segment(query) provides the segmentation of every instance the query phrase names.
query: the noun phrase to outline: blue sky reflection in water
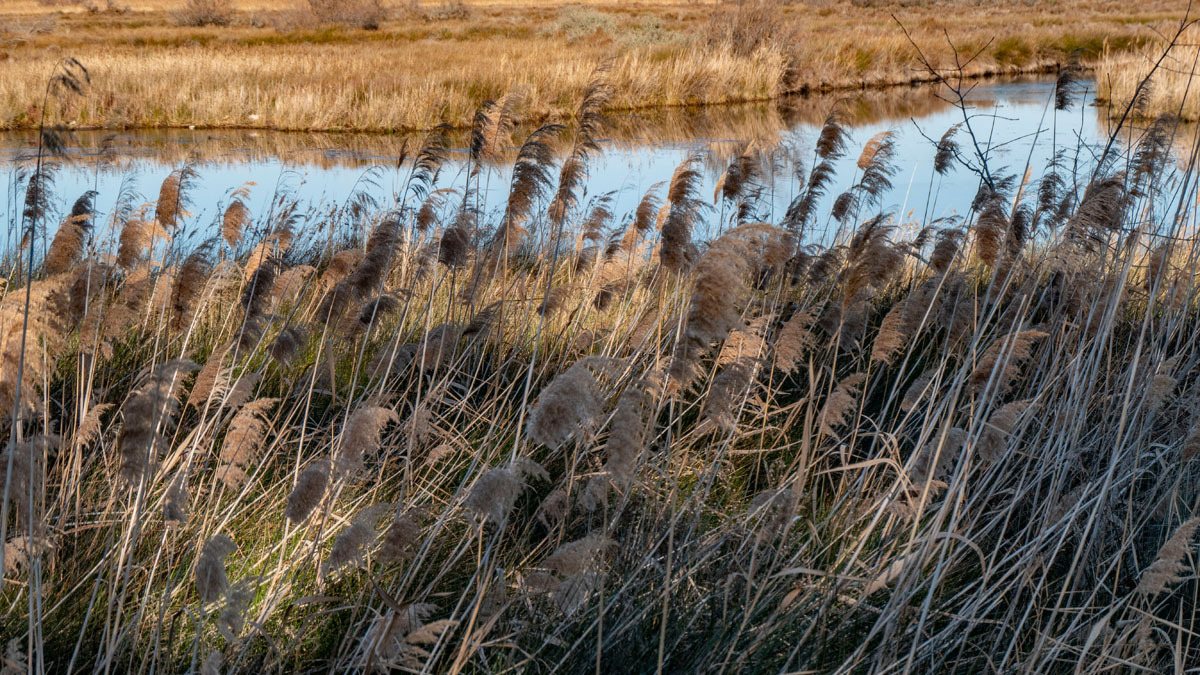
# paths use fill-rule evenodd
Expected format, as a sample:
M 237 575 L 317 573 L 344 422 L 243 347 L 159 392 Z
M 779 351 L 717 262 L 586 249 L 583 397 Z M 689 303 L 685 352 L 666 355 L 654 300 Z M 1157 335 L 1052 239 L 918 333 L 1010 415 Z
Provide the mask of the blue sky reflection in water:
M 825 114 L 837 104 L 851 122 L 847 154 L 836 163 L 837 173 L 819 209 L 807 242 L 826 240 L 837 225 L 827 217 L 834 197 L 856 182 L 860 173 L 855 164 L 862 146 L 879 131 L 895 131 L 896 148 L 893 187 L 869 213 L 881 209 L 920 223 L 967 211 L 978 186 L 978 176 L 959 166 L 946 177 L 933 174 L 934 146 L 924 136 L 935 139 L 963 119 L 959 110 L 938 100 L 932 86 L 890 93 L 848 94 L 751 107 L 734 106 L 671 112 L 677 122 L 670 133 L 657 133 L 655 125 L 636 115 L 614 116 L 610 126 L 623 132 L 601 143 L 603 153 L 594 158 L 581 206 L 593 197 L 613 190 L 615 223 L 632 212 L 647 189 L 669 179 L 676 166 L 690 155 L 704 155 L 705 181 L 701 193 L 709 202 L 721 170 L 753 138 L 776 157 L 773 180 L 766 176 L 759 214 L 764 221 L 778 222 L 803 181 L 793 176 L 797 160 L 806 172 L 813 162 L 813 147 Z M 123 180 L 131 180 L 145 203 L 156 199 L 161 180 L 193 154 L 197 159 L 198 177 L 184 236 L 196 241 L 215 234 L 214 224 L 231 191 L 252 180 L 249 204 L 256 217 L 266 214 L 278 185 L 318 213 L 345 202 L 356 189 L 366 189 L 381 205 L 390 203 L 409 167 L 395 168 L 403 138 L 381 137 L 340 147 L 338 135 L 271 132 L 172 130 L 168 131 L 77 134 L 72 160 L 59 168 L 54 190 L 58 211 L 47 220 L 52 228 L 74 199 L 88 189 L 97 189 L 98 225 L 113 207 Z M 975 83 L 970 95 L 972 126 L 994 172 L 1022 175 L 1028 160 L 1036 182 L 1056 150 L 1066 147 L 1073 160 L 1079 142 L 1095 144 L 1104 133 L 1089 82 L 1071 111 L 1054 112 L 1052 77 Z M 0 200 L 10 231 L 2 246 L 12 249 L 21 193 L 13 187 L 18 165 L 37 147 L 33 133 L 0 134 L 0 154 L 6 185 Z M 509 175 L 508 164 L 491 167 L 483 178 L 485 226 L 494 226 L 503 212 Z M 463 184 L 465 152 L 458 148 L 440 175 L 437 187 L 454 187 Z M 721 206 L 705 211 L 694 237 L 705 239 L 720 227 Z M 101 137 L 109 137 L 113 165 L 97 169 L 94 150 Z M 879 105 L 880 95 L 904 97 L 904 106 Z M 323 238 L 318 222 L 309 222 L 307 235 Z M 706 118 L 689 137 L 691 116 Z M 969 137 L 959 134 L 964 154 L 972 152 Z M 1080 165 L 1090 165 L 1091 153 L 1081 149 Z M 721 124 L 721 117 L 739 116 L 737 124 Z M 746 121 L 764 110 L 768 119 Z M 519 129 L 513 140 L 519 144 L 526 129 Z M 801 106 L 805 113 L 777 112 Z

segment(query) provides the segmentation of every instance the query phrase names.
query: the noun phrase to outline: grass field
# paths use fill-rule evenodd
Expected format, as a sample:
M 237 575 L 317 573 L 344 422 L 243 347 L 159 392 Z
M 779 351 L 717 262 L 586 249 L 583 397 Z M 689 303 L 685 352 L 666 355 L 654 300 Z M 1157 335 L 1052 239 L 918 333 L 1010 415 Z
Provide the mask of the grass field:
M 1125 3 L 1109 0 L 1054 3 L 999 2 L 985 12 L 968 2 L 865 2 L 627 3 L 411 3 L 382 5 L 377 28 L 365 31 L 354 18 L 312 14 L 303 3 L 236 2 L 225 26 L 180 26 L 183 2 L 94 0 L 91 12 L 82 4 L 12 0 L 0 6 L 0 128 L 34 128 L 41 116 L 41 91 L 56 61 L 76 57 L 92 72 L 94 94 L 54 114 L 81 127 L 241 127 L 310 130 L 412 131 L 443 121 L 468 128 L 476 103 L 521 86 L 530 105 L 521 115 L 535 123 L 567 116 L 597 64 L 610 59 L 618 94 L 608 103 L 611 110 L 770 99 L 792 92 L 901 84 L 927 79 L 893 13 L 939 66 L 952 66 L 944 29 L 963 54 L 980 53 L 965 71 L 972 76 L 1052 69 L 1074 58 L 1090 65 L 1107 49 L 1116 54 L 1154 39 L 1156 31 L 1184 11 L 1176 2 Z

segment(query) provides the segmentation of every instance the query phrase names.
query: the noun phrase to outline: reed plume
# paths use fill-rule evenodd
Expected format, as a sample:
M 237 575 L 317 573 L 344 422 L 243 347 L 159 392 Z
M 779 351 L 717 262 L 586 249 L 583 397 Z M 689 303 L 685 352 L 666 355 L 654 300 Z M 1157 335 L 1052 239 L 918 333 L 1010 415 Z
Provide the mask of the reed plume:
M 603 128 L 602 111 L 608 104 L 613 94 L 613 88 L 605 79 L 610 65 L 606 63 L 599 66 L 585 89 L 583 98 L 575 115 L 576 129 L 572 147 L 560 170 L 558 189 L 549 206 L 548 215 L 551 223 L 561 225 L 575 205 L 579 191 L 587 177 L 588 166 L 591 155 L 601 151 L 596 141 Z
M 401 299 L 395 294 L 384 294 L 375 297 L 364 303 L 358 313 L 353 319 L 345 332 L 352 337 L 360 334 L 371 326 L 398 312 L 403 306 Z
M 244 229 L 249 224 L 251 217 L 250 212 L 244 201 L 245 194 L 236 194 L 223 213 L 221 230 L 223 239 L 231 249 L 236 248 L 241 241 Z
M 532 460 L 521 458 L 509 466 L 492 468 L 480 475 L 471 488 L 463 504 L 480 519 L 502 525 L 507 519 L 521 493 L 525 488 L 529 477 L 533 476 L 548 479 L 546 471 Z
M 278 262 L 275 258 L 266 258 L 258 265 L 245 284 L 240 302 L 244 313 L 238 333 L 238 345 L 241 350 L 248 351 L 254 348 L 262 337 L 266 309 L 276 285 Z
M 962 239 L 965 235 L 962 229 L 956 227 L 940 228 L 935 235 L 935 242 L 930 258 L 930 267 L 941 275 L 947 273 L 954 261 L 961 246 Z
M 429 370 L 442 366 L 447 366 L 454 360 L 456 347 L 464 332 L 463 328 L 455 324 L 442 324 L 435 327 L 422 337 L 421 341 L 416 346 L 416 354 L 415 359 L 423 370 Z
M 228 535 L 222 533 L 212 537 L 204 543 L 195 568 L 195 581 L 197 590 L 202 602 L 207 603 L 215 602 L 224 596 L 230 587 L 225 564 L 226 558 L 238 548 Z
M 388 563 L 401 562 L 409 560 L 415 555 L 420 541 L 422 529 L 421 522 L 424 512 L 420 509 L 407 509 L 402 511 L 398 511 L 382 536 L 378 553 L 380 559 Z
M 426 621 L 435 607 L 427 603 L 414 603 L 403 607 L 398 606 L 373 620 L 362 640 L 365 649 L 369 655 L 367 662 L 361 665 L 371 664 L 379 668 L 412 671 L 428 670 L 428 662 L 432 655 L 425 647 L 437 644 L 459 624 L 454 620 Z
M 690 157 L 680 164 L 676 169 L 669 184 L 667 201 L 668 211 L 660 230 L 661 238 L 659 257 L 664 267 L 675 272 L 681 272 L 690 266 L 694 255 L 691 237 L 692 223 L 701 204 L 696 196 L 702 175 L 697 167 L 699 159 L 695 157 Z
M 551 139 L 562 131 L 562 125 L 546 124 L 534 131 L 520 148 L 513 166 L 508 200 L 502 225 L 493 237 L 492 248 L 507 253 L 515 250 L 523 231 L 523 224 L 531 217 L 534 205 L 551 185 L 550 169 L 553 162 L 553 151 L 550 144 Z
M 305 291 L 307 291 L 316 272 L 315 268 L 309 265 L 298 265 L 284 270 L 278 274 L 272 288 L 271 297 L 276 306 L 295 303 Z
M 385 277 L 389 273 L 400 235 L 400 223 L 394 217 L 388 217 L 372 231 L 366 245 L 366 251 L 358 264 L 349 274 L 337 281 L 324 297 L 318 309 L 318 316 L 324 321 L 334 323 L 344 315 L 353 303 L 364 300 L 379 289 Z
M 216 239 L 208 239 L 184 259 L 171 291 L 172 329 L 178 331 L 183 330 L 190 323 L 196 303 L 213 268 Z
M 753 394 L 755 382 L 767 349 L 766 330 L 775 319 L 773 315 L 768 314 L 757 318 L 744 328 L 736 329 L 731 332 L 717 358 L 717 364 L 723 366 L 713 378 L 701 412 L 702 418 L 712 423 L 719 429 L 727 431 L 736 430 L 738 413 L 744 399 Z
M 1178 120 L 1171 116 L 1159 116 L 1139 140 L 1134 150 L 1129 173 L 1137 190 L 1147 190 L 1152 188 L 1152 184 L 1163 172 L 1164 166 L 1170 159 L 1175 130 L 1179 124 Z
M 813 337 L 810 331 L 817 317 L 811 308 L 798 311 L 782 325 L 776 336 L 773 346 L 775 363 L 775 367 L 785 374 L 791 374 L 797 370 L 805 353 L 813 346 Z
M 187 359 L 176 359 L 162 364 L 153 370 L 144 383 L 133 392 L 122 408 L 124 422 L 118 437 L 118 445 L 121 455 L 121 475 L 128 484 L 136 485 L 144 478 L 149 478 L 156 466 L 159 452 L 169 447 L 171 441 L 163 435 L 164 428 L 178 412 L 179 404 L 177 396 L 182 384 L 183 377 L 199 368 L 196 364 Z
M 168 525 L 180 525 L 187 522 L 189 510 L 189 497 L 186 487 L 186 472 L 181 472 L 179 476 L 170 483 L 164 495 L 163 506 L 163 521 Z
M 115 281 L 112 267 L 102 263 L 89 262 L 77 268 L 77 272 L 68 292 L 70 318 L 77 323 L 101 313 L 111 282 Z
M 610 359 L 593 356 L 578 360 L 549 384 L 532 407 L 526 427 L 526 434 L 531 440 L 557 450 L 579 432 L 586 437 L 591 435 L 595 423 L 601 412 L 601 399 L 598 385 L 590 369 L 596 369 L 602 372 L 612 372 L 621 363 Z
M 908 495 L 910 503 L 919 501 L 922 494 L 935 495 L 947 486 L 949 475 L 967 440 L 967 433 L 959 427 L 951 427 L 944 432 L 939 431 L 918 450 L 910 460 L 907 478 L 912 487 Z
M 155 239 L 159 237 L 166 238 L 167 234 L 155 221 L 147 221 L 135 216 L 126 220 L 121 230 L 120 243 L 117 255 L 117 265 L 126 270 L 132 270 L 141 260 L 145 252 L 152 247 Z
M 1100 240 L 1113 230 L 1119 230 L 1125 212 L 1130 202 L 1130 195 L 1126 187 L 1126 176 L 1122 171 L 1109 176 L 1095 178 L 1086 188 L 1077 208 L 1066 224 L 1069 238 L 1090 245 Z
M 967 381 L 965 389 L 969 394 L 981 394 L 990 383 L 994 384 L 993 391 L 1002 395 L 1010 391 L 1019 375 L 1021 366 L 1031 357 L 1034 346 L 1043 338 L 1048 337 L 1048 333 L 1034 329 L 1029 329 L 1007 334 L 1001 337 L 985 350 L 979 358 Z
M 1160 283 L 1170 269 L 1170 250 L 1167 242 L 1153 248 L 1147 258 L 1146 271 L 1146 276 L 1143 286 L 1147 292 L 1156 293 Z
M 846 425 L 847 418 L 857 406 L 860 389 L 867 379 L 865 373 L 855 373 L 840 380 L 832 393 L 828 396 L 819 416 L 820 433 L 827 436 L 836 436 L 835 428 Z
M 557 574 L 557 578 L 551 584 L 550 593 L 555 603 L 563 614 L 570 616 L 579 610 L 589 599 L 599 584 L 605 557 L 616 547 L 616 542 L 609 538 L 598 534 L 591 534 L 581 539 L 565 543 L 559 547 L 541 563 L 542 567 Z
M 892 187 L 891 178 L 896 170 L 893 160 L 895 156 L 895 134 L 890 131 L 883 131 L 872 137 L 865 146 L 857 161 L 857 165 L 862 171 L 859 181 L 836 199 L 831 210 L 831 216 L 842 223 L 861 207 L 873 205 Z
M 897 274 L 903 264 L 905 256 L 902 250 L 892 244 L 890 238 L 895 228 L 885 216 L 879 215 L 864 222 L 854 235 L 847 250 L 847 269 L 845 275 L 845 297 L 852 301 L 865 289 L 880 289 Z
M 646 236 L 656 225 L 656 215 L 663 206 L 658 196 L 658 191 L 663 183 L 656 183 L 650 187 L 639 202 L 634 212 L 633 220 L 621 238 L 619 249 L 627 253 L 633 251 L 638 240 Z
M 282 365 L 289 365 L 299 354 L 306 341 L 306 334 L 303 328 L 296 326 L 286 326 L 281 329 L 272 342 L 268 349 L 269 353 L 274 360 Z
M 6 412 L 6 419 L 19 421 L 39 412 L 42 407 L 42 398 L 39 394 L 50 380 L 50 369 L 68 330 L 65 322 L 69 314 L 64 290 L 67 279 L 63 275 L 31 281 L 21 292 L 10 292 L 0 299 L 0 408 Z M 38 345 L 38 353 L 27 353 L 28 358 L 22 358 L 23 345 Z
M 253 260 L 249 261 L 256 265 L 244 287 L 241 299 L 241 306 L 247 316 L 260 316 L 264 313 L 267 303 L 273 292 L 278 274 L 279 260 L 269 257 L 260 262 Z
M 371 523 L 371 508 L 368 513 L 355 519 L 336 536 L 331 550 L 324 566 L 325 573 L 336 571 L 347 566 L 359 564 L 365 555 L 370 544 L 375 540 L 376 534 L 375 528 Z
M 1010 436 L 1017 425 L 1022 415 L 1031 405 L 1031 401 L 1016 401 L 1004 405 L 991 414 L 986 423 L 977 443 L 977 452 L 985 464 L 992 464 L 1000 459 L 1008 446 Z
M 223 371 L 223 363 L 224 353 L 217 352 L 210 355 L 197 374 L 189 393 L 187 405 L 197 409 L 203 407 L 212 397 L 216 393 L 224 392 L 229 384 L 228 374 Z
M 358 405 L 348 417 L 342 431 L 341 444 L 335 457 L 333 466 L 334 474 L 338 476 L 347 476 L 361 471 L 364 465 L 364 458 L 379 451 L 381 445 L 383 428 L 390 422 L 394 423 L 399 421 L 399 416 L 395 411 L 370 402 L 365 402 Z
M 91 190 L 80 196 L 73 205 L 70 214 L 60 225 L 46 255 L 44 263 L 46 274 L 50 275 L 68 272 L 82 257 L 87 238 L 91 231 L 94 214 L 93 203 L 98 192 Z
M 293 524 L 302 524 L 323 499 L 330 483 L 331 469 L 331 462 L 325 458 L 308 465 L 299 475 L 294 486 L 287 499 L 285 514 L 286 518 Z
M 436 183 L 448 156 L 450 127 L 445 122 L 427 131 L 413 159 L 410 173 L 406 185 L 404 201 L 411 199 L 418 201 L 425 200 Z M 365 190 L 361 193 L 364 199 L 369 198 L 369 193 Z
M 452 226 L 443 231 L 438 248 L 438 262 L 452 269 L 462 267 L 467 264 L 472 248 L 472 236 L 475 229 L 475 216 L 470 210 L 461 209 L 458 213 Z
M 1071 107 L 1078 85 L 1080 67 L 1076 61 L 1070 61 L 1064 66 L 1060 67 L 1056 80 L 1054 89 L 1055 95 L 1055 110 L 1062 111 L 1067 110 Z
M 327 288 L 332 288 L 357 268 L 363 257 L 363 252 L 358 249 L 345 249 L 335 253 L 320 278 L 321 283 Z
M 476 111 L 469 144 L 470 155 L 474 165 L 473 171 L 478 171 L 479 164 L 483 161 L 495 158 L 498 153 L 509 139 L 516 123 L 517 112 L 523 103 L 525 95 L 523 89 L 514 89 L 496 101 L 489 100 L 482 104 Z
M 258 460 L 268 428 L 266 417 L 269 410 L 280 401 L 275 398 L 262 398 L 242 406 L 230 423 L 220 450 L 219 458 L 222 463 L 217 475 L 229 488 L 236 488 L 240 486 L 246 470 Z
M 817 156 L 823 160 L 836 160 L 845 154 L 847 147 L 847 138 L 848 134 L 837 111 L 830 112 L 822 126 L 815 148 Z
M 910 326 L 908 325 L 905 304 L 897 303 L 885 316 L 881 323 L 877 334 L 872 344 L 871 362 L 882 362 L 890 364 L 895 355 L 904 345 L 910 333 Z
M 1154 375 L 1148 382 L 1143 401 L 1143 406 L 1148 417 L 1153 418 L 1161 408 L 1168 396 L 1178 384 L 1178 380 L 1172 373 L 1176 366 L 1177 356 L 1159 364 Z
M 743 324 L 737 305 L 742 300 L 747 288 L 746 277 L 750 272 L 753 253 L 753 240 L 743 234 L 753 235 L 756 229 L 744 226 L 724 235 L 714 242 L 704 254 L 698 265 L 683 334 L 677 343 L 670 370 L 671 387 L 676 390 L 688 385 L 695 377 L 696 363 L 714 343 L 724 340 L 729 333 Z
M 990 192 L 985 200 L 974 224 L 976 253 L 981 261 L 986 265 L 994 267 L 1000 261 L 1005 237 L 1009 222 L 1004 195 L 997 192 Z
M 959 153 L 959 147 L 955 136 L 961 127 L 961 123 L 950 126 L 937 143 L 934 161 L 934 171 L 940 175 L 947 175 L 953 168 L 953 163 Z
M 754 142 L 750 142 L 742 153 L 737 156 L 728 166 L 718 179 L 714 192 L 714 203 L 722 199 L 732 202 L 736 200 L 749 190 L 758 177 L 761 170 Z
M 424 234 L 435 228 L 441 221 L 439 212 L 445 203 L 448 196 L 457 194 L 458 190 L 451 188 L 441 188 L 431 192 L 427 198 L 423 201 L 414 218 L 414 227 L 417 232 Z
M 824 160 L 812 168 L 804 190 L 790 203 L 785 215 L 783 226 L 790 230 L 797 233 L 803 230 L 815 214 L 817 204 L 824 195 L 835 174 L 834 166 L 830 160 Z
M 644 451 L 650 432 L 654 402 L 662 386 L 662 373 L 652 372 L 627 386 L 618 399 L 603 450 L 605 458 L 600 474 L 589 483 L 586 495 L 593 504 L 604 503 L 609 484 L 624 494 L 633 483 L 640 459 Z
M 110 403 L 100 403 L 91 407 L 77 425 L 72 441 L 76 447 L 86 447 L 96 440 L 101 433 L 102 417 L 115 406 Z
M 33 243 L 29 241 L 30 233 L 35 231 L 37 225 L 53 207 L 53 189 L 58 167 L 52 163 L 42 163 L 27 179 L 22 210 L 22 222 L 26 230 L 20 247 L 22 250 Z
M 171 172 L 164 180 L 160 186 L 159 194 L 155 209 L 155 222 L 166 231 L 173 231 L 178 227 L 180 218 L 184 216 L 186 208 L 190 205 L 190 192 L 199 175 L 192 165 L 187 165 Z
M 43 483 L 45 459 L 52 456 L 60 445 L 59 437 L 40 434 L 8 446 L 0 456 L 0 485 L 9 485 L 8 496 L 14 506 L 15 521 L 19 530 L 24 530 L 31 521 L 38 502 L 39 496 L 43 494 Z M 37 533 L 40 523 L 35 522 L 33 535 Z
M 20 535 L 4 541 L 3 552 L 4 563 L 1 572 L 6 575 L 15 575 L 17 571 L 23 569 L 28 570 L 36 559 L 51 554 L 56 548 L 52 540 L 44 536 L 32 535 Z M 24 668 L 12 674 L 28 673 Z M 12 643 L 10 640 L 9 649 L 11 655 Z
M 1184 563 L 1184 558 L 1188 556 L 1192 548 L 1192 540 L 1198 527 L 1200 527 L 1200 518 L 1192 518 L 1181 524 L 1174 533 L 1160 548 L 1153 562 L 1141 575 L 1134 592 L 1148 599 L 1152 599 L 1186 578 L 1185 574 L 1193 569 L 1191 565 Z

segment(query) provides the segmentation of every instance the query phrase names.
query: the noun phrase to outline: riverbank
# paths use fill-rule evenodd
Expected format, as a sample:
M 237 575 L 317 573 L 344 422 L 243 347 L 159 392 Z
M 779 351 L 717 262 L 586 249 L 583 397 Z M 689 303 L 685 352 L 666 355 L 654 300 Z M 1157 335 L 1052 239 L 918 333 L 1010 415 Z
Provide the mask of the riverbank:
M 816 3 L 719 5 L 678 3 L 590 4 L 563 8 L 545 3 L 386 6 L 386 19 L 374 30 L 313 19 L 295 9 L 279 10 L 264 2 L 237 5 L 227 26 L 180 26 L 177 5 L 151 0 L 90 12 L 76 5 L 47 6 L 21 0 L 0 10 L 0 129 L 35 128 L 42 118 L 41 94 L 56 61 L 75 56 L 89 69 L 93 83 L 85 96 L 51 104 L 50 119 L 80 127 L 114 129 L 186 127 L 329 131 L 403 132 L 443 122 L 468 127 L 478 102 L 519 87 L 526 95 L 525 119 L 548 120 L 568 116 L 599 63 L 608 62 L 615 95 L 608 105 L 611 111 L 768 100 L 794 92 L 871 88 L 916 82 L 927 77 L 897 18 L 937 66 L 954 63 L 944 29 L 962 54 L 979 54 L 964 70 L 972 76 L 1044 71 L 1073 58 L 1093 64 L 1104 54 L 1137 49 L 1181 10 L 1169 3 L 1125 4 L 1103 0 L 1030 8 L 1021 3 L 1002 3 L 985 15 L 959 1 L 913 8 L 880 1 L 867 8 Z

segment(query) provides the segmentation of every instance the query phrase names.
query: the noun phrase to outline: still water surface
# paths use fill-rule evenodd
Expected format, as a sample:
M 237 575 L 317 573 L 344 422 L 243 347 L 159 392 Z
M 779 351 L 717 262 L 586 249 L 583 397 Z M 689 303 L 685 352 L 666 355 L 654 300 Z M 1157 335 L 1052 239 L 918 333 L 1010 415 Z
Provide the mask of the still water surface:
M 616 219 L 632 212 L 646 190 L 670 177 L 676 166 L 690 156 L 702 155 L 705 169 L 704 195 L 710 195 L 727 163 L 752 141 L 770 158 L 758 215 L 763 221 L 778 222 L 801 183 L 795 174 L 812 166 L 814 142 L 827 114 L 836 107 L 850 126 L 850 149 L 837 164 L 837 175 L 820 209 L 814 238 L 819 240 L 832 199 L 856 181 L 858 151 L 876 132 L 894 131 L 897 150 L 893 190 L 884 196 L 881 206 L 906 220 L 926 223 L 938 217 L 965 213 L 978 187 L 978 177 L 962 167 L 943 177 L 933 173 L 934 140 L 963 118 L 962 112 L 941 98 L 933 86 L 800 98 L 772 103 L 610 116 L 601 154 L 591 164 L 584 200 L 611 191 Z M 172 169 L 195 161 L 200 177 L 193 190 L 187 230 L 197 239 L 209 233 L 231 191 L 251 181 L 249 204 L 255 214 L 265 213 L 277 191 L 288 191 L 316 212 L 347 200 L 357 190 L 365 191 L 381 204 L 390 203 L 409 169 L 395 166 L 406 139 L 400 136 L 217 130 L 172 130 L 132 132 L 78 132 L 69 137 L 71 159 L 60 168 L 54 184 L 58 213 L 46 221 L 54 223 L 83 191 L 97 189 L 98 224 L 112 207 L 125 181 L 148 203 L 157 197 L 159 184 Z M 1028 162 L 1035 181 L 1056 151 L 1085 154 L 1084 145 L 1098 143 L 1106 131 L 1089 82 L 1070 112 L 1053 110 L 1054 79 L 1026 78 L 976 83 L 969 96 L 971 123 L 994 171 L 1022 175 Z M 36 148 L 35 133 L 0 133 L 0 166 L 8 188 L 0 194 L 0 209 L 10 226 L 4 245 L 11 250 L 22 192 L 15 184 L 18 168 Z M 508 164 L 490 167 L 483 181 L 485 225 L 497 222 L 507 197 Z M 457 145 L 436 187 L 459 187 L 464 179 L 465 135 L 451 140 Z M 698 238 L 712 234 L 721 213 L 718 206 L 707 213 Z M 513 141 L 518 144 L 527 130 L 518 129 Z M 959 136 L 966 150 L 969 140 Z

